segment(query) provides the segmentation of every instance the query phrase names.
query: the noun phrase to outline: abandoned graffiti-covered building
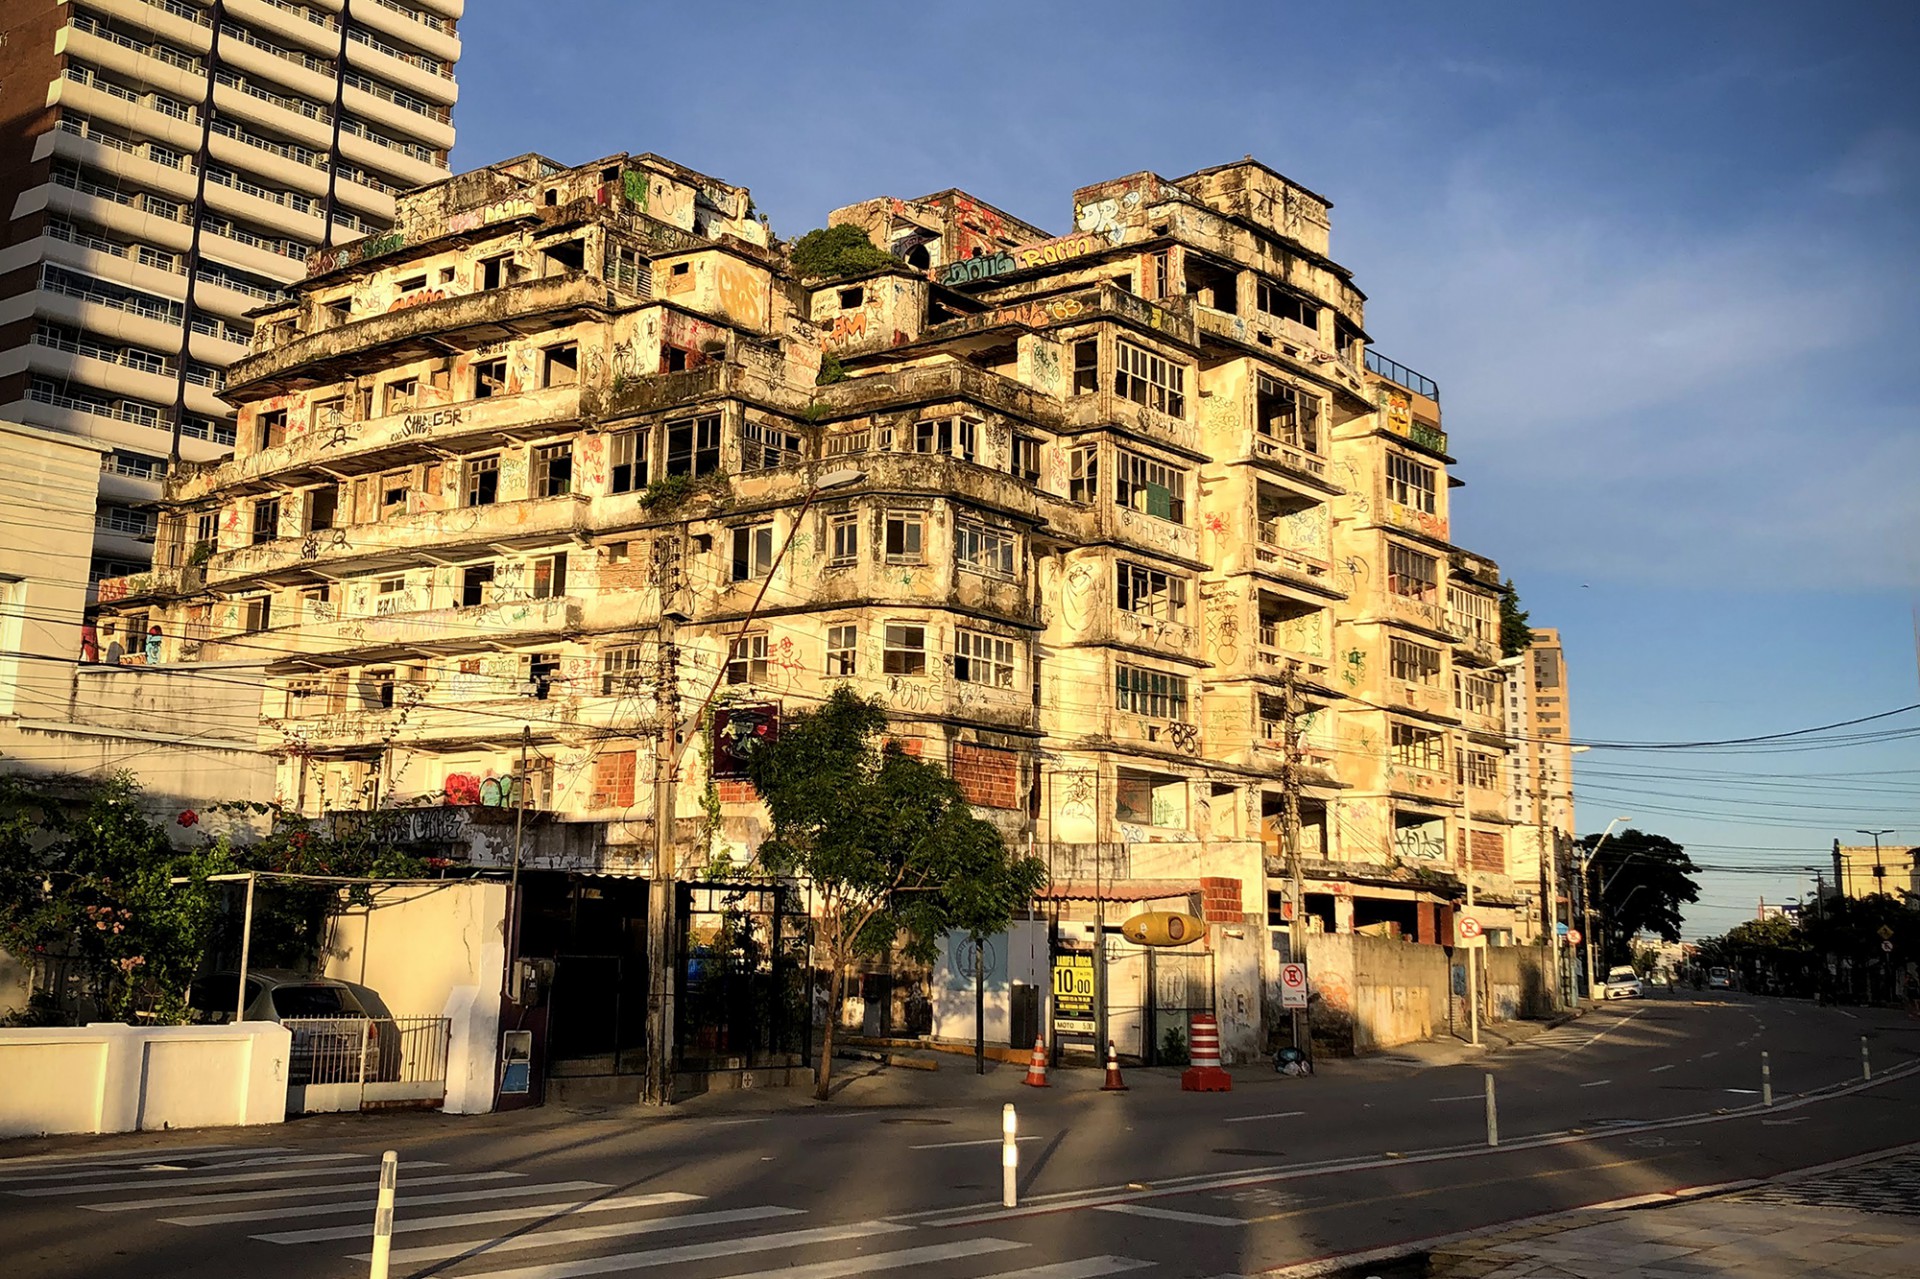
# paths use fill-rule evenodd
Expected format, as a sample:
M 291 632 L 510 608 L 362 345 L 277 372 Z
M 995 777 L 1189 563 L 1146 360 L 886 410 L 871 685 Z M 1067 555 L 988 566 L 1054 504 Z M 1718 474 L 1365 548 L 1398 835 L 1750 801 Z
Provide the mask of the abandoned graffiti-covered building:
M 1072 229 L 1054 237 L 961 192 L 853 204 L 830 221 L 860 225 L 895 265 L 829 281 L 797 278 L 740 189 L 646 154 L 569 168 L 529 155 L 405 195 L 393 233 L 314 257 L 291 302 L 260 314 L 252 353 L 228 373 L 239 438 L 234 459 L 173 478 L 154 569 L 114 606 L 161 626 L 167 662 L 264 657 L 276 680 L 261 730 L 287 801 L 311 811 L 416 804 L 424 835 L 480 865 L 505 865 L 516 798 L 531 808 L 525 952 L 554 958 L 553 1056 L 611 1074 L 634 1060 L 661 706 L 689 718 L 718 690 L 679 777 L 670 831 L 690 935 L 715 937 L 758 910 L 772 950 L 797 944 L 779 903 L 699 888 L 751 862 L 763 817 L 735 768 L 735 739 L 844 683 L 887 700 L 906 748 L 947 766 L 980 810 L 1053 867 L 1041 925 L 996 940 L 997 1024 L 1014 1039 L 1047 1014 L 1049 945 L 1072 947 L 1142 908 L 1191 909 L 1215 924 L 1204 947 L 1154 956 L 1110 937 L 1106 1018 L 1122 1052 L 1149 1054 L 1190 1007 L 1217 1006 L 1231 1054 L 1262 1048 L 1287 921 L 1297 907 L 1319 928 L 1449 944 L 1466 874 L 1475 875 L 1488 932 L 1513 938 L 1495 565 L 1450 542 L 1451 459 L 1434 383 L 1369 351 L 1362 293 L 1329 255 L 1328 202 L 1251 160 L 1168 181 L 1143 172 L 1075 192 Z M 708 958 L 683 964 L 682 1057 L 727 1054 L 740 1028 L 699 1024 L 698 990 L 724 967 Z M 1298 734 L 1304 900 L 1292 903 L 1279 829 L 1289 731 Z M 945 963 L 922 1000 L 869 985 L 882 1029 L 937 1017 L 957 970 Z M 595 1033 L 567 1041 L 566 1008 L 592 998 Z

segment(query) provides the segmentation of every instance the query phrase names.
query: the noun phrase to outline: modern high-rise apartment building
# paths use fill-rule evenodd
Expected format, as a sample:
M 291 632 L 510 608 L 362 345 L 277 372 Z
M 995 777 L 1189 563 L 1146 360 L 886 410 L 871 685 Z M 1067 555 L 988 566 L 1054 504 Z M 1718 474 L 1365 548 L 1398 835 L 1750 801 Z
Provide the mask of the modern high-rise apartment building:
M 1569 694 L 1564 651 L 1557 628 L 1534 629 L 1532 644 L 1506 673 L 1505 692 L 1507 735 L 1512 751 L 1512 767 L 1507 774 L 1507 814 L 1515 834 L 1510 846 L 1513 859 L 1512 874 L 1525 902 L 1523 936 L 1536 936 L 1545 926 L 1546 911 L 1537 907 L 1550 891 L 1565 903 L 1578 887 L 1568 883 L 1570 843 L 1579 836 L 1575 824 Z M 1565 905 L 1559 918 L 1567 921 Z
M 462 0 L 8 0 L 0 45 L 0 306 L 0 418 L 78 435 L 105 445 L 91 577 L 134 572 L 150 560 L 153 500 L 171 463 L 211 461 L 233 451 L 234 415 L 221 398 L 226 368 L 248 350 L 251 310 L 281 300 L 287 285 L 306 276 L 310 250 L 389 229 L 398 192 L 446 176 Z

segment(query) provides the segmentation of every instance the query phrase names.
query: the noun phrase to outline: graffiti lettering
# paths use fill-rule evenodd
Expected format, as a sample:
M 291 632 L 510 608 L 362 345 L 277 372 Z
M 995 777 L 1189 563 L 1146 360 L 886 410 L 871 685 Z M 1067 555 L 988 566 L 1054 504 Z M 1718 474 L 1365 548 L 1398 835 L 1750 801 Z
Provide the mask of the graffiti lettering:
M 397 312 L 427 303 L 445 300 L 446 294 L 442 290 L 428 289 L 402 295 L 394 300 L 387 308 L 388 313 Z
M 1003 253 L 967 258 L 945 264 L 939 271 L 939 283 L 948 287 L 984 280 L 1016 269 L 1015 259 L 1010 253 Z
M 1172 722 L 1167 725 L 1168 735 L 1175 748 L 1186 754 L 1197 754 L 1199 745 L 1199 733 L 1197 725 L 1181 722 Z
M 446 408 L 422 413 L 411 413 L 406 415 L 396 433 L 396 438 L 405 438 L 429 434 L 434 428 L 458 426 L 462 419 L 462 411 L 457 408 Z

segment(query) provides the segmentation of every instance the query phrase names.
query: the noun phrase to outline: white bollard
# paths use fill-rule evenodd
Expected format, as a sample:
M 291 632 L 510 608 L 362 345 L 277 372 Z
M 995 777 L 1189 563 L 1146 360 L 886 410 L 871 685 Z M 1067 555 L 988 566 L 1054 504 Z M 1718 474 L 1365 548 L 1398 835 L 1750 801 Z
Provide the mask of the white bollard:
M 389 1258 L 393 1225 L 393 1209 L 397 1177 L 397 1152 L 389 1150 L 383 1153 L 370 1265 L 370 1279 L 387 1279 L 389 1271 Z
M 1773 1105 L 1773 1094 L 1772 1090 L 1769 1055 L 1765 1050 L 1761 1054 L 1762 1093 L 1763 1105 L 1769 1107 Z
M 1016 1207 L 1018 1158 L 1017 1139 L 1017 1119 L 1014 1106 L 1010 1103 L 1003 1106 L 1003 1206 L 1009 1208 Z
M 1487 1134 L 1487 1146 L 1496 1148 L 1499 1143 L 1495 1081 L 1490 1072 L 1485 1077 L 1485 1103 Z
M 1863 1081 L 1870 1082 L 1872 1078 L 1868 1045 L 1866 1036 L 1862 1035 L 1860 1039 L 1860 1051 L 1862 1075 Z

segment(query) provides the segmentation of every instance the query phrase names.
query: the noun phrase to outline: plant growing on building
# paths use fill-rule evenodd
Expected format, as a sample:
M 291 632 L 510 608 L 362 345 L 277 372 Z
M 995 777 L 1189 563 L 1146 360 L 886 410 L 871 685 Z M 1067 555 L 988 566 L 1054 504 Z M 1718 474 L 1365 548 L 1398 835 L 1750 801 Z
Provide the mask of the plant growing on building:
M 849 374 L 842 362 L 834 354 L 828 354 L 823 357 L 816 379 L 816 385 L 822 386 L 835 384 L 847 380 Z
M 1526 652 L 1532 643 L 1533 636 L 1529 621 L 1529 613 L 1521 609 L 1517 589 L 1510 577 L 1501 585 L 1499 598 L 1501 646 L 1503 657 L 1514 657 Z
M 889 254 L 874 245 L 864 229 L 849 223 L 807 232 L 792 243 L 789 253 L 793 270 L 804 279 L 830 279 L 863 273 L 898 264 Z
M 883 956 L 899 944 L 910 957 L 931 962 L 940 936 L 953 930 L 985 936 L 1001 931 L 1047 880 L 1044 862 L 1009 852 L 996 827 L 974 815 L 956 783 L 937 765 L 920 762 L 883 737 L 889 721 L 885 704 L 841 687 L 817 710 L 799 713 L 782 724 L 780 737 L 750 755 L 748 774 L 767 807 L 774 828 L 758 853 L 767 870 L 810 880 L 814 890 L 816 951 L 830 976 L 828 1016 L 816 1072 L 816 1098 L 829 1096 L 834 1029 L 850 966 L 858 959 Z

